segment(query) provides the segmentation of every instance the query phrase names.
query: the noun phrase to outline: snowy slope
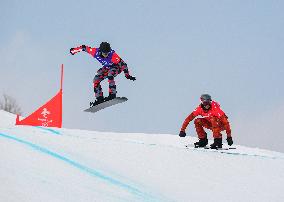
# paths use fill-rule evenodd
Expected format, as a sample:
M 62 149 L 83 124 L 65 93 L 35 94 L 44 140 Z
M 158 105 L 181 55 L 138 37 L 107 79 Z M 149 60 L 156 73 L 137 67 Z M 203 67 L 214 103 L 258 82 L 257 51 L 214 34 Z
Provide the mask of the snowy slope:
M 237 150 L 216 151 L 190 148 L 186 149 L 184 145 L 193 142 L 197 139 L 192 137 L 180 138 L 176 135 L 164 134 L 128 134 L 62 129 L 51 129 L 36 127 L 14 126 L 15 116 L 6 112 L 0 111 L 0 157 L 1 161 L 0 168 L 0 201 L 45 201 L 55 202 L 60 201 L 107 201 L 175 201 L 179 202 L 200 201 L 284 201 L 283 187 L 284 183 L 284 154 L 281 153 L 236 145 Z

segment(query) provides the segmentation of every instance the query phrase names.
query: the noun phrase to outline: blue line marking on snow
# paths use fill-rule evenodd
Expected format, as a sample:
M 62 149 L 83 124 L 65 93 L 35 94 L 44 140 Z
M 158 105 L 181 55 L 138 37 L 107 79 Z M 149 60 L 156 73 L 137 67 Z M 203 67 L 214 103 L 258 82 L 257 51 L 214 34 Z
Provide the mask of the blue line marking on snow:
M 37 128 L 50 132 L 57 135 L 61 135 L 60 132 L 51 128 L 47 128 L 39 126 L 34 126 Z
M 142 200 L 147 201 L 159 201 L 158 199 L 154 198 L 148 194 L 142 192 L 138 189 L 120 181 L 105 175 L 93 169 L 83 165 L 75 161 L 61 155 L 45 148 L 40 146 L 13 136 L 0 133 L 0 138 L 1 136 L 3 137 L 12 140 L 30 147 L 36 150 L 49 155 L 53 157 L 63 161 L 77 168 L 82 171 L 86 172 L 92 176 L 96 177 L 111 184 L 119 187 L 124 189 L 128 191 L 134 195 L 142 198 Z

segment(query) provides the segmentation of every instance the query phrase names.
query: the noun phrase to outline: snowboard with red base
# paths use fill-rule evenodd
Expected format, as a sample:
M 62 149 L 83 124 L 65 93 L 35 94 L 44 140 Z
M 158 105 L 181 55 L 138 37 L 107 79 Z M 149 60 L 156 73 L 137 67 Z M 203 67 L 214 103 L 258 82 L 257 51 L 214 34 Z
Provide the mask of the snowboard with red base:
M 117 104 L 122 103 L 128 100 L 126 97 L 116 97 L 116 98 L 106 101 L 103 102 L 97 105 L 95 105 L 83 111 L 88 112 L 95 113 L 101 110 L 106 108 Z

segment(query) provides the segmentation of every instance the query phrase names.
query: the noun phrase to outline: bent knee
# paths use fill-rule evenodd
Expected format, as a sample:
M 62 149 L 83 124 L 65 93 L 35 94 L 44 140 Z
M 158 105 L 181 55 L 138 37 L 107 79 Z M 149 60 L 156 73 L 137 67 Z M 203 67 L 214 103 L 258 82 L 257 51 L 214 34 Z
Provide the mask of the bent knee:
M 197 125 L 201 125 L 202 123 L 202 119 L 200 118 L 198 118 L 194 120 L 194 124 Z

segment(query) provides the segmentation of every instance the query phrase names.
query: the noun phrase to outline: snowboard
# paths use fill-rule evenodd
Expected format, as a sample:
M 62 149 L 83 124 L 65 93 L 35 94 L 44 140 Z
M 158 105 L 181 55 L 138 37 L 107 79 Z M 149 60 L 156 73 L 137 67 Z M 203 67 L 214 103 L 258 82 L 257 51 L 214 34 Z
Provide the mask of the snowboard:
M 236 147 L 225 147 L 213 149 L 209 148 L 211 147 L 206 146 L 206 147 L 203 148 L 205 149 L 218 150 L 227 150 L 236 149 Z
M 212 149 L 208 146 L 202 147 L 195 147 L 194 144 L 188 144 L 190 145 L 185 145 L 186 148 L 202 149 L 215 150 L 229 150 L 236 149 L 236 147 L 226 146 L 222 145 L 224 146 L 222 148 Z
M 128 100 L 126 97 L 116 97 L 116 98 L 106 101 L 97 105 L 96 105 L 84 110 L 86 112 L 96 113 L 97 112 L 108 107 L 121 103 L 122 103 Z

